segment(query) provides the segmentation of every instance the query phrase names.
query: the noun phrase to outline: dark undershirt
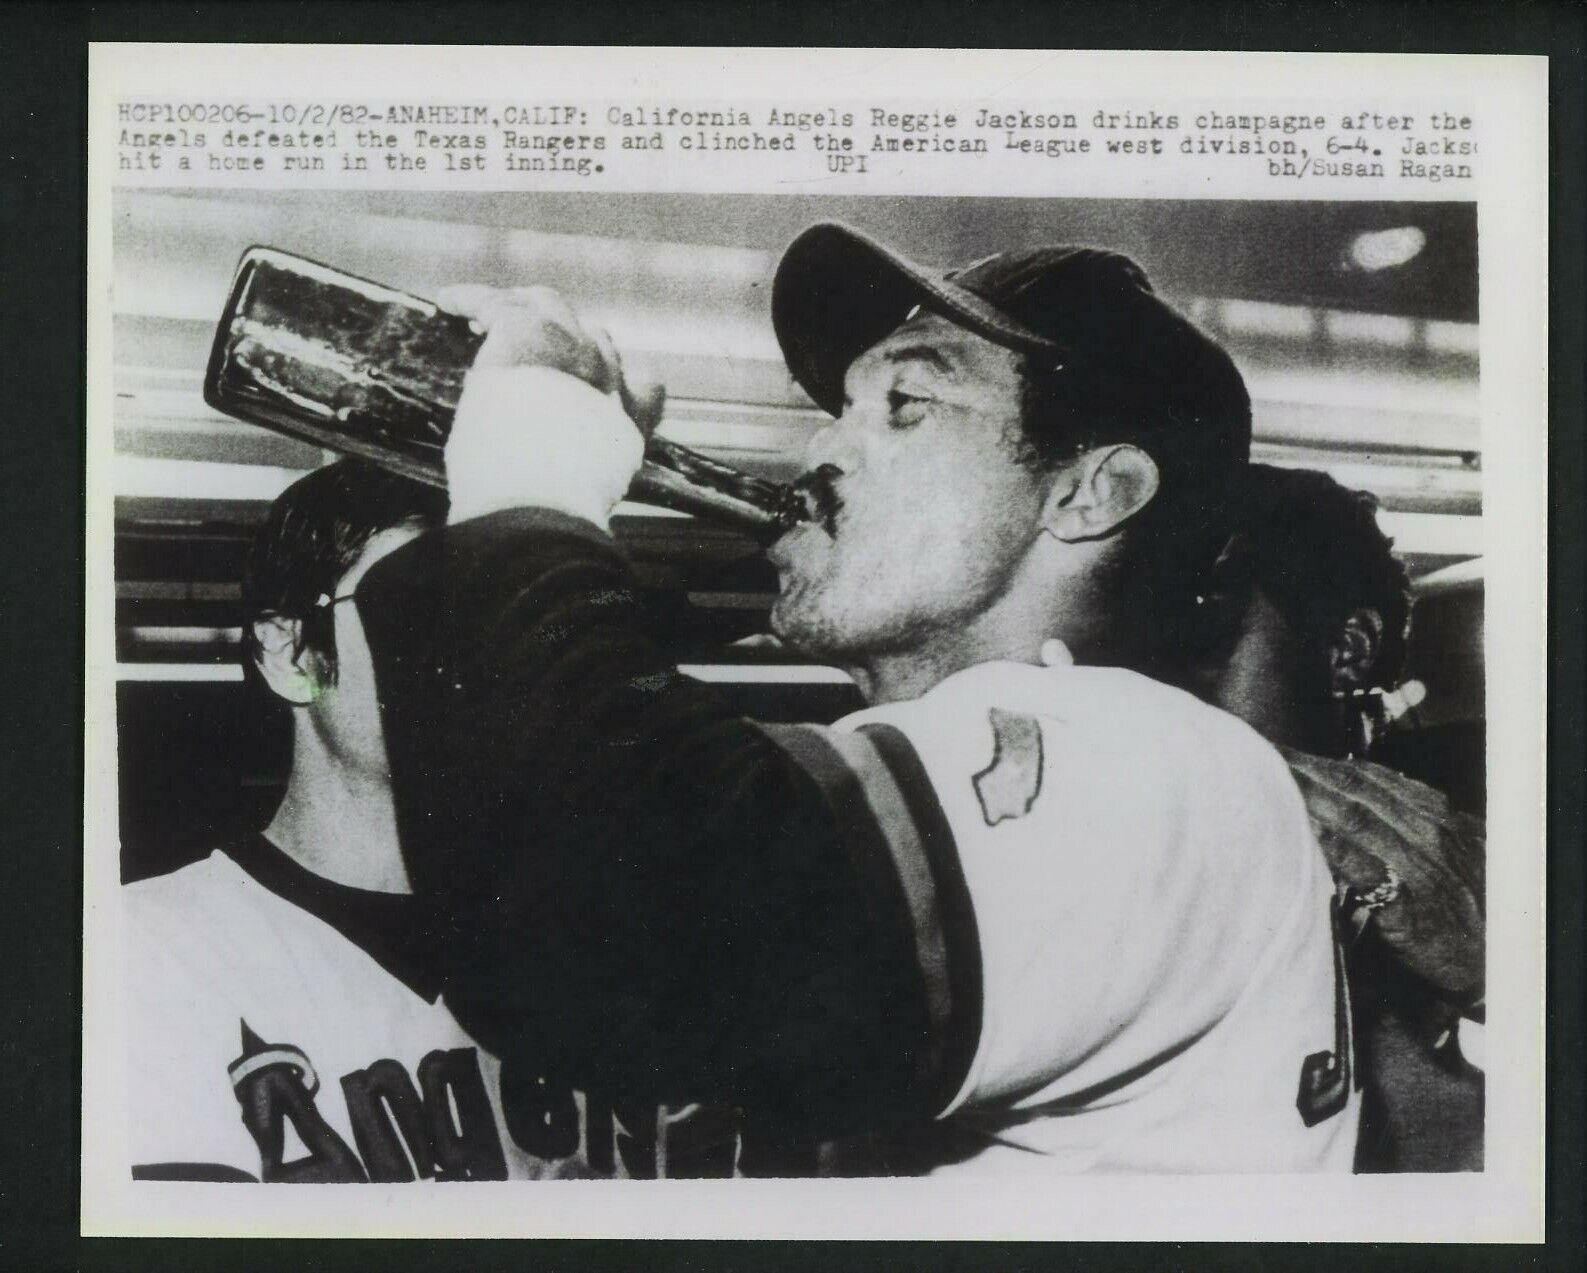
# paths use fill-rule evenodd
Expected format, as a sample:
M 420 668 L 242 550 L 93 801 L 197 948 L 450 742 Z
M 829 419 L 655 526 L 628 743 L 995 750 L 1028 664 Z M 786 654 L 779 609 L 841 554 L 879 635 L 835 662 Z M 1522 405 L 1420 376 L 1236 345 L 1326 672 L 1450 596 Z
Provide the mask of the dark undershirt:
M 438 968 L 428 954 L 432 947 L 422 906 L 412 895 L 361 889 L 334 882 L 305 868 L 259 832 L 225 847 L 221 850 L 261 886 L 337 930 L 427 1002 L 435 1002 L 441 993 L 442 979 Z

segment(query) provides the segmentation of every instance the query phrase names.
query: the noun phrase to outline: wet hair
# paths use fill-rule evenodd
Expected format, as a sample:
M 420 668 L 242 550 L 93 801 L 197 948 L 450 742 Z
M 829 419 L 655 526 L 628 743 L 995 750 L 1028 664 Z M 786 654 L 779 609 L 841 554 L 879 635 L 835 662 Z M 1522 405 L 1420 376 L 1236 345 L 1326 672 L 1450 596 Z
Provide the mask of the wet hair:
M 251 667 L 263 654 L 252 626 L 259 618 L 282 617 L 301 621 L 300 647 L 319 655 L 327 678 L 334 682 L 337 669 L 332 606 L 317 604 L 321 596 L 334 597 L 338 583 L 377 533 L 408 523 L 435 525 L 444 519 L 447 503 L 443 491 L 393 474 L 360 460 L 342 459 L 293 483 L 272 505 L 248 552 L 242 586 L 243 622 L 242 642 L 245 664 Z
M 1245 588 L 1258 587 L 1305 644 L 1322 651 L 1338 638 L 1350 616 L 1359 609 L 1375 610 L 1382 621 L 1382 636 L 1367 688 L 1394 689 L 1402 675 L 1409 633 L 1412 599 L 1408 574 L 1376 520 L 1378 501 L 1371 493 L 1345 487 L 1324 472 L 1252 464 L 1249 469 L 1220 571 L 1245 576 Z

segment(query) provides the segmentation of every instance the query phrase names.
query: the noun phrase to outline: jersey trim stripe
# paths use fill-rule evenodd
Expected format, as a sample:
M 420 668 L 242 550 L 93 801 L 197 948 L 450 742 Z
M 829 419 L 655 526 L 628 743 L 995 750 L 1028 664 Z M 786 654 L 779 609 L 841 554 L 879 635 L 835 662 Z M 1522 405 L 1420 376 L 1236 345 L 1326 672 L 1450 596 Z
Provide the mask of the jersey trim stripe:
M 939 918 L 947 960 L 950 999 L 955 1007 L 942 1041 L 943 1053 L 938 1071 L 939 1085 L 931 1094 L 933 1116 L 947 1111 L 968 1075 L 980 1042 L 983 1019 L 983 988 L 980 943 L 973 904 L 951 826 L 917 752 L 904 734 L 894 726 L 876 723 L 861 726 L 858 731 L 873 742 L 902 792 L 907 793 L 936 886 Z
M 817 781 L 840 820 L 865 873 L 906 907 L 931 1030 L 921 1075 L 931 1114 L 940 1112 L 962 1084 L 980 1032 L 980 965 L 972 913 L 952 834 L 921 763 L 903 734 L 885 725 L 848 733 L 807 725 L 759 725 L 761 729 Z
M 908 1041 L 914 1060 L 916 1092 L 908 1094 L 912 1109 L 919 1095 L 934 1088 L 937 1057 L 935 1021 L 939 1015 L 932 1002 L 932 989 L 915 939 L 913 906 L 886 834 L 865 794 L 861 775 L 835 745 L 836 731 L 813 725 L 773 725 L 751 722 L 808 774 L 823 794 L 865 888 L 883 904 L 897 909 L 894 915 L 877 917 L 880 926 L 899 935 L 906 944 L 917 980 L 912 988 L 920 992 L 927 1017 L 925 1037 Z M 879 759 L 873 767 L 877 774 L 882 772 Z
M 910 911 L 916 955 L 925 983 L 933 1052 L 945 1035 L 952 1007 L 945 946 L 930 863 L 926 855 L 924 838 L 896 781 L 872 740 L 859 734 L 833 731 L 826 738 L 859 778 L 862 791 L 890 853 Z M 938 1057 L 933 1055 L 930 1073 L 939 1073 Z

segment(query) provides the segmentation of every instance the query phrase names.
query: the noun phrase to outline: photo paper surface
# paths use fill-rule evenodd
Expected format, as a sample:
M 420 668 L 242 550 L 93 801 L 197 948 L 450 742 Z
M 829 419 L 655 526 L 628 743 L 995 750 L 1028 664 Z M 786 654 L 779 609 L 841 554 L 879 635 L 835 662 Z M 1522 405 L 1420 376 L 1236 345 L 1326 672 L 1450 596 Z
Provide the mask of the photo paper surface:
M 1533 1241 L 1542 1233 L 1547 63 L 1532 58 L 999 51 L 96 45 L 91 60 L 83 1232 L 113 1234 Z

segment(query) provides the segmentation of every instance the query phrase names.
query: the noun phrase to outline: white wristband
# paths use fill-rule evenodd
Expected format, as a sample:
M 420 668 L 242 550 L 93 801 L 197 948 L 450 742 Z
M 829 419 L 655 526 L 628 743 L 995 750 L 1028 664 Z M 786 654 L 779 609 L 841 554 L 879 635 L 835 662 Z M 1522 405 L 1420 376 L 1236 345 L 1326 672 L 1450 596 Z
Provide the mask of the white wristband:
M 612 508 L 625 494 L 643 458 L 643 440 L 615 394 L 607 394 L 564 372 L 541 366 L 475 367 L 467 376 L 446 450 L 450 504 L 449 521 L 454 523 L 510 508 L 539 506 L 582 518 L 605 528 Z

